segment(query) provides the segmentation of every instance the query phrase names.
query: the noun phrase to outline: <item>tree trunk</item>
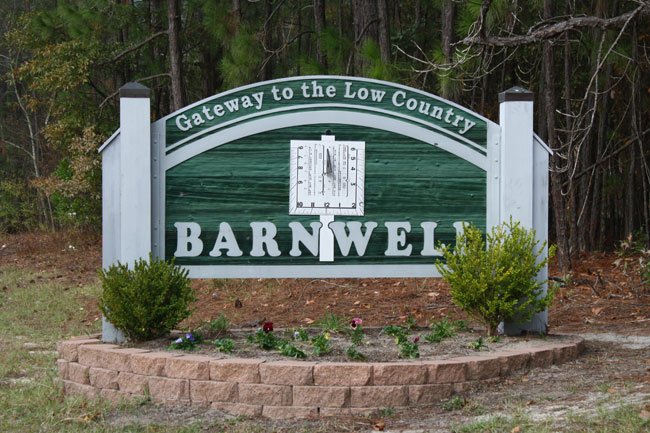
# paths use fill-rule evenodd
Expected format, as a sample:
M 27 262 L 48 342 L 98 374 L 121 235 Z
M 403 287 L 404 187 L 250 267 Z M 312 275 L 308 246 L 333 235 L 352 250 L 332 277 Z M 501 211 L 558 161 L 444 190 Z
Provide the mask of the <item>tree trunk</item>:
M 232 9 L 231 11 L 233 19 L 233 23 L 237 26 L 238 26 L 242 19 L 241 4 L 240 0 L 232 0 Z
M 273 40 L 271 30 L 272 26 L 271 24 L 271 20 L 273 12 L 273 5 L 272 0 L 265 0 L 265 18 L 263 30 L 263 46 L 265 51 L 264 55 L 267 56 L 269 55 L 272 45 Z M 265 61 L 262 67 L 261 76 L 263 80 L 270 80 L 272 77 L 272 62 L 269 58 L 268 61 Z
M 442 8 L 442 49 L 446 63 L 451 64 L 453 59 L 453 48 L 452 44 L 455 42 L 454 33 L 455 29 L 454 28 L 455 6 L 453 0 L 444 0 Z
M 324 0 L 313 0 L 314 26 L 316 33 L 316 51 L 317 61 L 321 68 L 323 73 L 327 74 L 328 70 L 328 66 L 327 57 L 323 47 L 323 34 L 325 30 L 325 9 Z
M 180 4 L 179 0 L 168 0 L 168 27 L 169 49 L 170 68 L 171 78 L 171 93 L 172 111 L 176 111 L 186 105 L 185 103 L 182 68 L 182 53 L 180 39 L 181 24 L 180 13 Z
M 390 27 L 388 12 L 387 0 L 377 0 L 378 17 L 379 21 L 378 26 L 378 39 L 381 59 L 383 63 L 390 64 L 391 56 Z
M 354 57 L 355 75 L 363 75 L 366 71 L 368 65 L 368 61 L 364 57 L 361 52 L 363 47 L 368 40 L 372 40 L 376 42 L 378 38 L 377 2 L 374 0 L 352 0 L 353 23 L 355 39 L 354 44 L 355 48 Z
M 551 40 L 543 43 L 544 91 L 544 101 L 547 142 L 554 154 L 551 158 L 551 165 L 550 178 L 552 209 L 556 242 L 558 246 L 557 256 L 559 272 L 563 275 L 567 274 L 571 267 L 566 229 L 566 219 L 564 199 L 561 190 L 562 181 L 561 174 L 556 168 L 562 163 L 559 157 L 559 144 L 557 139 L 555 122 L 556 100 L 554 82 L 555 84 L 555 64 Z M 550 19 L 553 15 L 553 0 L 544 0 L 544 19 Z

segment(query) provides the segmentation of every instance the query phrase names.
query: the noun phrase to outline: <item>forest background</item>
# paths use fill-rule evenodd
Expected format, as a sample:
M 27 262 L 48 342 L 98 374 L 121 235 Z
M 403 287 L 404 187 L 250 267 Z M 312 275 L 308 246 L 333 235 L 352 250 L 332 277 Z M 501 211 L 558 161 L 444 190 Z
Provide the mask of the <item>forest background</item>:
M 206 0 L 2 0 L 0 8 L 0 233 L 75 227 L 99 231 L 101 214 L 101 174 L 98 147 L 118 126 L 118 89 L 127 82 L 137 81 L 152 89 L 152 121 L 193 102 L 236 86 L 279 77 L 317 74 L 356 75 L 398 82 L 437 94 L 498 121 L 498 93 L 513 86 L 525 87 L 535 94 L 535 130 L 554 151 L 550 165 L 551 240 L 558 245 L 558 268 L 566 273 L 579 252 L 614 248 L 619 240 L 629 237 L 640 246 L 650 247 L 650 14 L 650 0 Z

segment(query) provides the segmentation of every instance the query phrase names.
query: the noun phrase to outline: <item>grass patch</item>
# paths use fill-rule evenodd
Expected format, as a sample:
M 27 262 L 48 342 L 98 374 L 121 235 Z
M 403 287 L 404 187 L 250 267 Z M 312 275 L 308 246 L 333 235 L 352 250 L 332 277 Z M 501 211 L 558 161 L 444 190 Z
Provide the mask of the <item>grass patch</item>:
M 555 419 L 551 416 L 538 420 L 534 420 L 526 414 L 520 413 L 513 416 L 505 416 L 501 415 L 484 418 L 473 422 L 452 427 L 452 433 L 497 433 L 514 431 L 544 433 L 557 432 L 606 433 L 636 433 L 644 431 L 650 431 L 650 420 L 641 418 L 641 413 L 643 409 L 640 405 L 622 405 L 614 408 L 608 407 L 601 407 L 594 412 L 567 415 L 566 419 Z

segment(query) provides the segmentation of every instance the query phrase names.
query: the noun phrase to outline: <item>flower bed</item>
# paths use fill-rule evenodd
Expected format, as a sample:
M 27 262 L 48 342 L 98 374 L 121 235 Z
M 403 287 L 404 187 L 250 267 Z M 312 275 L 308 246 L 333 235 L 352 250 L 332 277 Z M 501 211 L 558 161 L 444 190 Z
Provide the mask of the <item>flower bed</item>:
M 581 339 L 565 337 L 559 342 L 539 339 L 525 348 L 485 352 L 445 359 L 424 359 L 394 362 L 325 362 L 282 360 L 274 361 L 261 358 L 235 358 L 217 359 L 213 356 L 174 351 L 158 351 L 140 348 L 128 348 L 102 343 L 97 338 L 68 340 L 59 343 L 59 370 L 66 395 L 82 395 L 116 401 L 121 399 L 144 398 L 163 404 L 209 406 L 232 414 L 276 418 L 298 418 L 347 415 L 365 415 L 387 407 L 394 408 L 437 404 L 455 394 L 465 392 L 475 386 L 495 381 L 516 371 L 559 364 L 575 359 L 581 351 L 583 343 Z

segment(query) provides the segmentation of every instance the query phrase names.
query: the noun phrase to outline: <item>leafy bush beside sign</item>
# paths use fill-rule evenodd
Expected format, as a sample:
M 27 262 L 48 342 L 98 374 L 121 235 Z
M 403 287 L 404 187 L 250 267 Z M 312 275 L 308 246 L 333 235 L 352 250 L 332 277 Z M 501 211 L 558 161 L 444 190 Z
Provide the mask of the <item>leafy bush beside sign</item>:
M 444 245 L 440 247 L 447 265 L 439 262 L 435 265 L 445 281 L 450 284 L 452 301 L 470 315 L 484 324 L 489 335 L 495 335 L 498 324 L 503 321 L 525 322 L 531 318 L 533 314 L 544 310 L 550 305 L 554 295 L 552 288 L 544 295 L 541 290 L 545 282 L 535 280 L 537 275 L 546 265 L 549 260 L 541 255 L 547 244 L 538 245 L 534 230 L 527 230 L 518 223 L 511 221 L 495 227 L 484 237 L 480 229 L 470 225 L 465 227 L 464 233 L 458 236 L 454 249 Z
M 190 316 L 190 304 L 195 298 L 189 283 L 188 272 L 170 262 L 150 257 L 149 261 L 142 259 L 135 262 L 132 270 L 124 264 L 111 265 L 107 270 L 101 270 L 99 274 L 103 289 L 100 301 L 100 309 L 106 318 L 132 341 L 143 341 L 166 335 L 175 326 L 184 319 Z

